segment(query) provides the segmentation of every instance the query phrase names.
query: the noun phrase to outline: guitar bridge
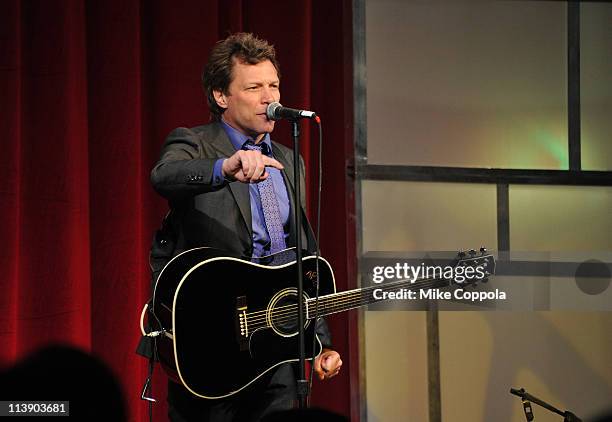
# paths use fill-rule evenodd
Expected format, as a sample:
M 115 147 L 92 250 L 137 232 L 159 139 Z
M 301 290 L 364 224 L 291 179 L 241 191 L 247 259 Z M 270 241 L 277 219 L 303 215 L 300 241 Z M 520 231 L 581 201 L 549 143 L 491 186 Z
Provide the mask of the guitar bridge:
M 249 336 L 249 329 L 247 317 L 247 309 L 246 296 L 241 296 L 236 298 L 236 338 L 238 342 L 241 351 L 248 350 Z

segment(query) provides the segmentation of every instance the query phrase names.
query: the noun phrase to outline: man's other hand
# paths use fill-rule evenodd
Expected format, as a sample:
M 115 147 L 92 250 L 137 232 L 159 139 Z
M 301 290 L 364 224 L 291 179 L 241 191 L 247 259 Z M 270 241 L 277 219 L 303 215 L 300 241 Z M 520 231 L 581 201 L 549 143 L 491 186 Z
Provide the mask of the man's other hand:
M 222 172 L 224 177 L 228 179 L 234 179 L 244 183 L 256 183 L 264 180 L 268 178 L 269 174 L 266 170 L 266 166 L 274 167 L 280 170 L 284 168 L 280 162 L 263 154 L 259 151 L 245 150 L 239 150 L 233 155 L 222 162 Z
M 328 349 L 323 349 L 322 353 L 315 359 L 314 366 L 314 370 L 320 380 L 328 379 L 336 376 L 339 372 L 342 365 L 342 361 L 338 352 Z

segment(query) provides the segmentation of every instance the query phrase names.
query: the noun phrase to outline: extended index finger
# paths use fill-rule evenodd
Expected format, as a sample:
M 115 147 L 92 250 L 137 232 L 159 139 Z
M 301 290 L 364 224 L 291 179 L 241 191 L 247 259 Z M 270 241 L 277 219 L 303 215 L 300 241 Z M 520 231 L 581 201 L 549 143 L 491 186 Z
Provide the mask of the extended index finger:
M 263 158 L 264 165 L 276 168 L 280 170 L 284 169 L 284 167 L 280 162 L 275 159 L 264 155 Z

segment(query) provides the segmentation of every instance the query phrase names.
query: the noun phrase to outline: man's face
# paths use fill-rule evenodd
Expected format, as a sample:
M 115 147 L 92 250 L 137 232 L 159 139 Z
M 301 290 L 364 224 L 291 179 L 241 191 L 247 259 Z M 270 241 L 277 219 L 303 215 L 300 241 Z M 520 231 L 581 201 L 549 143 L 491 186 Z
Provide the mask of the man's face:
M 274 65 L 268 60 L 253 65 L 244 63 L 235 59 L 232 73 L 233 79 L 228 88 L 229 94 L 227 95 L 219 91 L 213 92 L 218 105 L 226 110 L 223 114 L 224 121 L 234 128 L 258 141 L 267 133 L 272 132 L 275 122 L 266 118 L 266 111 L 268 104 L 280 100 L 279 79 Z

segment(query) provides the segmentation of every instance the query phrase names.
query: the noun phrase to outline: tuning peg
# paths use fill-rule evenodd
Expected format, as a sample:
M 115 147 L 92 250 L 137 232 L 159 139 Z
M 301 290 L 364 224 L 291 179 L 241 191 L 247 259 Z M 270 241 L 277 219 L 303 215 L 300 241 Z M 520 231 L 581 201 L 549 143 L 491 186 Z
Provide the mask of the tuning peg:
M 472 258 L 473 257 L 476 255 L 476 251 L 474 249 L 470 249 L 469 254 Z
M 485 247 L 481 247 L 480 250 L 481 254 L 484 255 L 487 253 L 487 249 Z

